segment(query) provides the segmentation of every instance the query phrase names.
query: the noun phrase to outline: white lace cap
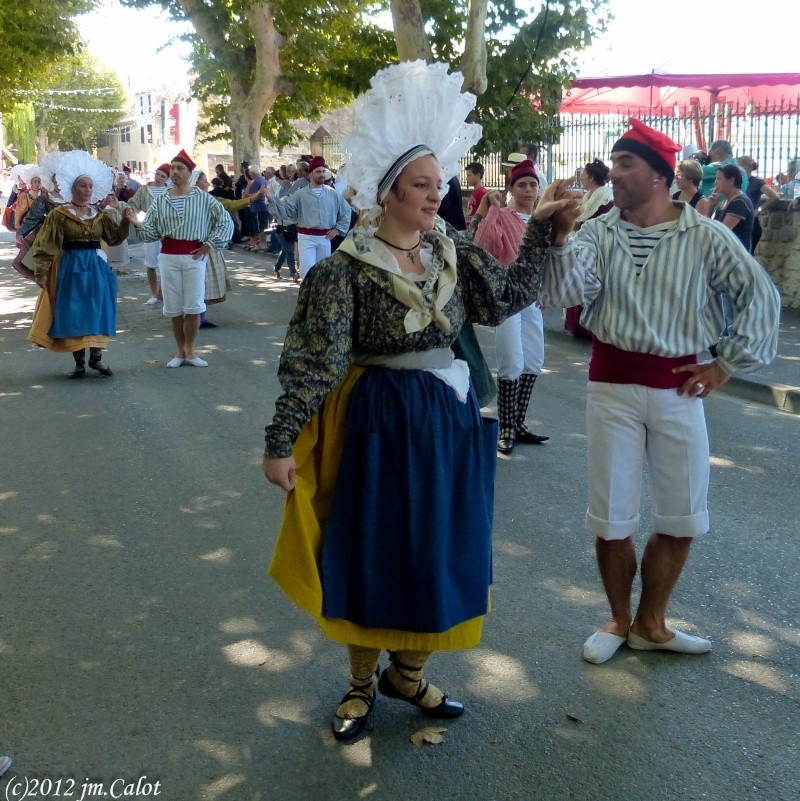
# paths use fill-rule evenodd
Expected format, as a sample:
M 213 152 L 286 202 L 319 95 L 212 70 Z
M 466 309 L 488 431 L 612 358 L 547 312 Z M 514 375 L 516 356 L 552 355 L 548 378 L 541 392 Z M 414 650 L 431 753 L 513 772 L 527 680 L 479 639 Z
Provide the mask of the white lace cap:
M 40 172 L 43 186 L 50 192 L 56 191 L 52 180 L 56 173 L 59 165 L 64 155 L 63 151 L 48 151 L 42 158 L 39 163 Z
M 379 216 L 381 202 L 396 178 L 407 164 L 423 155 L 433 154 L 439 163 L 445 194 L 448 181 L 460 171 L 460 159 L 481 139 L 481 125 L 465 122 L 466 117 L 475 108 L 476 95 L 461 92 L 463 77 L 460 72 L 448 73 L 449 65 L 443 62 L 431 64 L 419 60 L 396 64 L 382 70 L 371 79 L 371 88 L 356 99 L 354 106 L 355 130 L 343 140 L 343 147 L 347 155 L 345 172 L 348 185 L 357 191 L 351 203 L 369 220 Z
M 41 172 L 38 164 L 17 164 L 12 167 L 10 171 L 11 178 L 15 181 L 20 178 L 24 181 L 25 185 L 30 189 L 30 183 L 32 178 L 37 176 L 41 177 Z
M 112 191 L 113 183 L 113 173 L 110 167 L 93 157 L 83 150 L 74 150 L 64 153 L 56 171 L 56 177 L 62 197 L 69 200 L 72 196 L 72 188 L 76 180 L 82 176 L 88 176 L 93 181 L 93 189 L 89 203 L 95 203 L 103 199 Z

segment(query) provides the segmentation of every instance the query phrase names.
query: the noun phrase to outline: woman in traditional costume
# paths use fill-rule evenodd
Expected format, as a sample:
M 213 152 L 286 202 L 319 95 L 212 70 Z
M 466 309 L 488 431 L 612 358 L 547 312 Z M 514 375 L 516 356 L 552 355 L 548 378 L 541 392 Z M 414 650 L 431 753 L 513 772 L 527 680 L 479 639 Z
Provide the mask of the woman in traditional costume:
M 333 255 L 319 262 L 300 287 L 297 306 L 287 332 L 278 375 L 283 389 L 267 432 L 263 469 L 268 480 L 289 493 L 269 573 L 295 603 L 314 616 L 327 637 L 348 647 L 351 683 L 332 720 L 333 735 L 347 741 L 362 733 L 375 700 L 374 681 L 382 648 L 389 651 L 390 664 L 379 676 L 377 690 L 384 695 L 409 702 L 431 717 L 456 718 L 465 708 L 423 678 L 423 668 L 433 651 L 474 647 L 479 643 L 489 598 L 496 422 L 482 419 L 466 362 L 455 360 L 450 347 L 466 321 L 494 326 L 534 302 L 540 280 L 538 271 L 548 245 L 549 227 L 533 220 L 525 231 L 518 260 L 507 268 L 436 216 L 448 179 L 457 173 L 460 159 L 480 137 L 481 126 L 463 123 L 476 98 L 460 91 L 463 76 L 449 73 L 447 64 L 400 63 L 379 72 L 355 105 L 356 128 L 346 141 L 348 183 L 356 192 L 353 203 L 370 227 L 356 226 Z
M 167 191 L 167 184 L 170 174 L 170 163 L 165 163 L 156 168 L 153 181 L 139 187 L 127 204 L 137 212 L 137 217 L 141 222 L 155 199 Z M 151 295 L 145 304 L 154 305 L 159 302 L 158 267 L 158 256 L 160 252 L 161 240 L 144 243 L 146 274 Z
M 36 283 L 41 287 L 28 340 L 53 351 L 73 353 L 75 366 L 70 378 L 82 378 L 85 374 L 86 347 L 90 348 L 89 367 L 104 376 L 111 376 L 112 372 L 101 360 L 101 351 L 115 334 L 117 279 L 101 248 L 100 239 L 115 246 L 128 236 L 129 219 L 126 215 L 118 226 L 107 213 L 99 212 L 94 205 L 110 193 L 113 177 L 111 169 L 82 151 L 73 151 L 62 156 L 56 174 L 56 181 L 70 201 L 53 209 L 46 217 L 31 250 Z
M 529 402 L 535 383 L 544 366 L 544 328 L 541 308 L 534 302 L 517 314 L 512 315 L 495 328 L 495 337 L 497 360 L 497 400 L 499 424 L 498 452 L 509 455 L 517 443 L 540 444 L 547 441 L 549 437 L 532 431 L 525 422 Z M 539 190 L 539 180 L 533 163 L 526 160 L 514 166 L 510 173 L 510 193 L 513 203 L 507 208 L 500 208 L 501 195 L 496 191 L 483 197 L 471 221 L 469 235 L 503 264 L 510 264 L 517 260 L 521 243 L 535 206 Z

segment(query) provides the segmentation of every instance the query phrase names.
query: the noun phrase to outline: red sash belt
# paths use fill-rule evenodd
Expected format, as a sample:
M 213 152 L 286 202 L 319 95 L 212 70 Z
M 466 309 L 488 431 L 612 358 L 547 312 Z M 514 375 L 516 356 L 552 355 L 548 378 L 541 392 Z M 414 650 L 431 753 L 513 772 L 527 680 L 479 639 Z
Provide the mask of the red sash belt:
M 198 249 L 203 243 L 200 241 L 176 239 L 169 237 L 162 238 L 161 253 L 168 255 L 189 255 Z
M 695 364 L 699 361 L 696 354 L 677 357 L 663 357 L 650 354 L 626 351 L 601 341 L 594 337 L 592 347 L 592 354 L 589 366 L 589 381 L 624 384 L 637 384 L 653 388 L 666 389 L 677 389 L 688 378 L 685 373 L 672 373 L 672 368 L 686 364 Z
M 326 236 L 329 229 L 325 229 L 307 228 L 298 226 L 297 229 L 298 233 L 307 235 L 316 236 Z

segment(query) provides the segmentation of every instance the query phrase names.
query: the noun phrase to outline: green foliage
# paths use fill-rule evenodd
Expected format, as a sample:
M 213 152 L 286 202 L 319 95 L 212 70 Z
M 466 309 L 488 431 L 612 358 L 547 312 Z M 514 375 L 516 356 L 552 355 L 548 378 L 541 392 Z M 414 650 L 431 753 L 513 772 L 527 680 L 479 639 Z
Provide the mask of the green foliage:
M 33 100 L 36 117 L 36 129 L 44 133 L 49 143 L 63 150 L 78 148 L 91 149 L 96 143 L 97 137 L 105 133 L 109 126 L 121 121 L 127 112 L 127 100 L 125 91 L 116 74 L 101 65 L 90 55 L 82 53 L 65 58 L 54 66 L 49 73 L 45 87 L 39 89 Z
M 354 94 L 364 90 L 376 69 L 396 59 L 393 35 L 369 22 L 369 17 L 381 10 L 381 0 L 328 0 L 318 3 L 307 0 L 277 0 L 272 4 L 276 29 L 285 38 L 280 53 L 281 78 L 279 95 L 263 119 L 260 135 L 275 147 L 282 148 L 300 138 L 290 121 L 301 119 L 317 119 L 326 111 L 349 102 Z M 126 0 L 126 4 L 141 7 L 158 3 L 178 19 L 194 18 L 200 14 L 210 14 L 217 37 L 215 42 L 205 41 L 197 34 L 185 37 L 192 45 L 192 65 L 195 78 L 193 93 L 203 104 L 204 118 L 198 127 L 198 133 L 207 138 L 218 138 L 219 127 L 228 128 L 227 110 L 233 82 L 247 90 L 254 84 L 256 65 L 255 40 L 246 19 L 248 7 L 254 0 L 205 0 L 202 4 L 189 0 Z
M 534 11 L 527 11 L 510 0 L 507 2 L 489 2 L 487 23 L 487 91 L 479 97 L 473 120 L 483 125 L 484 135 L 475 153 L 514 151 L 522 142 L 549 144 L 558 140 L 561 131 L 556 122 L 564 88 L 575 75 L 575 56 L 579 50 L 589 45 L 593 37 L 603 29 L 607 20 L 605 9 L 608 0 L 551 0 Z M 461 30 L 453 20 L 452 4 L 442 0 L 426 0 L 424 7 L 442 16 L 429 19 L 436 57 L 457 63 L 459 55 L 453 48 L 453 38 Z
M 2 34 L 2 46 L 0 50 L 0 112 L 11 110 L 18 103 L 28 100 L 24 93 L 46 78 L 53 63 L 67 55 L 77 53 L 80 48 L 80 40 L 73 18 L 77 15 L 88 11 L 96 4 L 94 0 L 3 0 L 0 4 L 0 30 Z
M 20 162 L 28 164 L 37 162 L 37 155 L 35 142 L 36 132 L 33 106 L 29 103 L 22 103 L 17 106 L 9 113 L 5 114 L 3 120 L 6 130 L 5 135 L 8 143 L 13 143 L 15 150 L 15 155 Z

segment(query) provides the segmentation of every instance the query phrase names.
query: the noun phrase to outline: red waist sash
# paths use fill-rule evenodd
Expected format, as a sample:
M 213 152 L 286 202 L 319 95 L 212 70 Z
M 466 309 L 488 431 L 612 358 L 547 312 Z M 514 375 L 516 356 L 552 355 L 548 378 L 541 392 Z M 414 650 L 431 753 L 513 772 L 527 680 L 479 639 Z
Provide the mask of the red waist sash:
M 677 389 L 688 378 L 686 373 L 672 373 L 672 368 L 687 364 L 695 364 L 699 361 L 696 354 L 676 357 L 663 357 L 650 354 L 626 351 L 601 341 L 594 337 L 592 345 L 592 354 L 589 366 L 589 381 L 624 384 L 636 384 L 658 389 Z
M 323 229 L 309 228 L 297 226 L 297 230 L 299 234 L 302 234 L 314 236 L 326 236 L 329 229 Z
M 161 249 L 161 253 L 168 255 L 189 255 L 199 248 L 203 243 L 200 241 L 176 239 L 169 237 L 162 238 Z

